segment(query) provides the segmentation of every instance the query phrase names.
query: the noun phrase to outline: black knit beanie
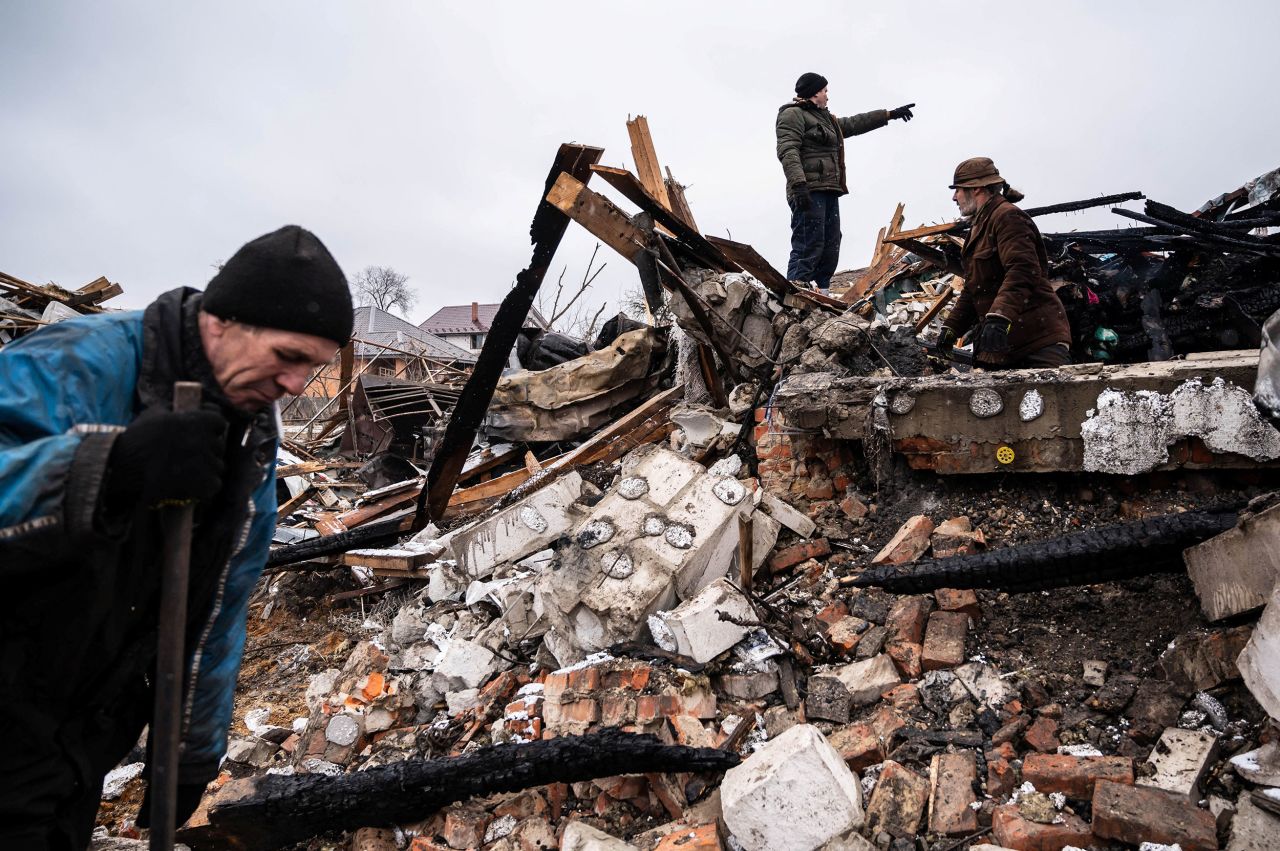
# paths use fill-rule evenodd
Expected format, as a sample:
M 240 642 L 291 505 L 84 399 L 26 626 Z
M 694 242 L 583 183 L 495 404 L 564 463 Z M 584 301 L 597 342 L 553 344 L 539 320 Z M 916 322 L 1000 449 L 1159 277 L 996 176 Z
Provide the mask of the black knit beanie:
M 353 311 L 350 291 L 344 274 L 322 242 L 310 231 L 295 225 L 290 225 L 251 241 L 240 248 L 211 280 L 203 296 L 202 309 L 215 316 L 252 325 L 309 334 L 331 340 L 341 346 L 350 340 L 353 328 Z
M 801 98 L 807 99 L 812 97 L 828 85 L 827 79 L 821 75 L 813 72 L 808 72 L 801 75 L 796 84 L 795 89 L 796 95 Z

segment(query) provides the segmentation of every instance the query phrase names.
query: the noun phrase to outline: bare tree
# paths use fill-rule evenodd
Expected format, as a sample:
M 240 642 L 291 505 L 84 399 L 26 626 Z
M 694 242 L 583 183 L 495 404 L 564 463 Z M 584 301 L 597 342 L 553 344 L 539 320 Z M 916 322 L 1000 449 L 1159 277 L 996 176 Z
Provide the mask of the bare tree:
M 579 300 L 608 263 L 602 263 L 598 268 L 594 266 L 600 245 L 597 243 L 590 258 L 582 280 L 575 290 L 566 295 L 564 279 L 568 267 L 562 268 L 550 306 L 546 304 L 545 292 L 540 290 L 537 302 L 538 311 L 547 319 L 548 328 L 578 339 L 587 340 L 594 338 L 600 318 L 607 307 L 607 303 L 601 304 L 593 314 L 588 306 Z
M 416 301 L 417 294 L 407 286 L 408 276 L 398 273 L 392 267 L 369 266 L 354 277 L 353 286 L 357 299 L 361 304 L 375 306 L 387 312 L 397 307 L 405 315 Z

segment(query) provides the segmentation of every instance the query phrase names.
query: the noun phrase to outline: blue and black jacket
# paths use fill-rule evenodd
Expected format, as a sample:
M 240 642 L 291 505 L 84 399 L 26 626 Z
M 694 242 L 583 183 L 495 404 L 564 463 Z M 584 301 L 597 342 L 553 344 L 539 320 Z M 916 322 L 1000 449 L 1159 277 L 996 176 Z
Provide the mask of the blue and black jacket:
M 244 646 L 248 599 L 266 560 L 276 518 L 274 466 L 279 430 L 273 409 L 249 417 L 226 406 L 201 347 L 197 321 L 200 293 L 185 288 L 164 294 L 145 310 L 77 318 L 46 327 L 0 350 L 0 586 L 10 602 L 0 623 L 0 722 L 8 724 L 6 740 L 21 743 L 2 760 L 17 772 L 0 789 L 0 811 L 22 794 L 23 775 L 61 771 L 49 788 L 68 782 L 95 800 L 103 774 L 131 749 L 151 715 L 162 534 L 158 513 L 143 506 L 110 504 L 110 449 L 117 435 L 148 406 L 170 406 L 175 380 L 200 380 L 207 403 L 219 405 L 230 422 L 223 489 L 216 498 L 197 508 L 191 568 L 180 783 L 204 783 L 216 776 L 232 714 L 234 688 Z

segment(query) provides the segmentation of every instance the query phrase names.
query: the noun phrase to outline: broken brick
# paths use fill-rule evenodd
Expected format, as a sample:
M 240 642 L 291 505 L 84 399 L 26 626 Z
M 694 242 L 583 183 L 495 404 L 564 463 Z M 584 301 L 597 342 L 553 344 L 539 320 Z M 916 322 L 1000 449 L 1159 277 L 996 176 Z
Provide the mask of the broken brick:
M 716 822 L 706 824 L 694 827 L 681 826 L 664 836 L 654 848 L 654 851 L 718 851 L 722 848 Z
M 885 762 L 866 809 L 866 830 L 872 835 L 882 830 L 895 837 L 914 838 L 918 833 L 929 798 L 929 780 L 890 760 Z
M 1024 739 L 1028 745 L 1038 751 L 1049 753 L 1055 752 L 1060 744 L 1057 735 L 1059 725 L 1057 721 L 1045 715 L 1040 715 L 1024 733 Z
M 699 719 L 685 715 L 674 715 L 667 719 L 678 744 L 693 747 L 713 747 L 713 737 L 711 733 Z
M 1240 676 L 1236 660 L 1252 635 L 1252 626 L 1245 625 L 1230 629 L 1188 633 L 1179 637 L 1159 657 L 1158 666 L 1163 676 L 1184 692 L 1189 693 L 1207 690 Z
M 1009 796 L 1018 785 L 1017 773 L 1011 761 L 995 754 L 987 756 L 987 772 L 986 795 L 998 799 Z
M 968 517 L 956 517 L 945 521 L 934 529 L 930 539 L 933 557 L 938 558 L 945 558 L 958 555 L 971 555 L 986 547 L 986 540 L 981 530 L 974 530 Z
M 914 684 L 908 682 L 886 691 L 882 698 L 898 709 L 909 710 L 920 704 L 919 688 Z
M 856 723 L 836 729 L 826 739 L 851 769 L 859 772 L 882 761 L 884 756 L 879 737 L 869 724 L 863 723 Z
M 848 616 L 833 624 L 828 631 L 828 639 L 834 648 L 846 657 L 853 654 L 863 634 L 868 628 L 867 622 L 854 616 Z
M 1092 800 L 1093 816 L 1093 832 L 1100 838 L 1113 839 L 1137 845 L 1145 841 L 1180 845 L 1183 851 L 1211 851 L 1218 848 L 1215 817 L 1207 810 L 1201 809 L 1185 796 L 1150 787 L 1126 785 L 1103 781 L 1097 783 Z
M 559 844 L 555 831 L 547 819 L 534 816 L 520 822 L 510 834 L 510 838 L 518 851 L 547 851 L 558 848 Z
M 769 565 L 771 572 L 776 573 L 781 572 L 805 561 L 830 555 L 831 551 L 828 539 L 824 537 L 802 542 L 776 551 L 770 560 Z
M 965 661 L 965 642 L 968 628 L 969 616 L 965 613 L 954 611 L 935 611 L 929 617 L 921 657 L 921 667 L 925 671 L 956 667 Z
M 922 672 L 922 659 L 923 649 L 922 644 L 897 641 L 891 641 L 886 645 L 885 650 L 903 676 L 909 679 L 918 678 Z
M 496 806 L 493 813 L 497 817 L 512 816 L 518 819 L 522 819 L 534 815 L 545 816 L 548 811 L 548 805 L 545 799 L 535 790 L 527 790 L 512 796 Z
M 938 589 L 933 592 L 938 609 L 945 611 L 955 611 L 965 613 L 976 622 L 981 619 L 981 611 L 979 602 L 975 591 L 971 589 Z
M 889 640 L 917 644 L 922 644 L 929 614 L 933 606 L 933 599 L 924 596 L 914 595 L 899 598 L 890 610 L 885 625 L 889 631 Z
M 962 752 L 934 754 L 930 768 L 930 780 L 932 787 L 929 810 L 929 830 L 936 833 L 951 835 L 973 833 L 977 828 L 977 813 L 971 806 L 975 800 L 974 786 L 976 782 L 976 756 L 971 750 Z
M 854 496 L 850 495 L 844 498 L 839 504 L 841 510 L 849 519 L 860 519 L 866 516 L 868 512 L 866 504 Z
M 485 832 L 489 822 L 489 815 L 481 809 L 463 806 L 451 808 L 446 812 L 442 836 L 450 849 L 466 849 L 477 848 L 483 844 Z
M 604 678 L 604 687 L 609 688 L 622 688 L 641 692 L 648 684 L 652 673 L 652 667 L 644 662 L 627 667 L 614 669 L 607 673 Z
M 907 520 L 898 530 L 893 537 L 872 560 L 872 565 L 891 564 L 903 564 L 916 560 L 928 550 L 930 543 L 930 536 L 935 528 L 933 523 L 926 515 L 916 515 Z
M 815 618 L 818 622 L 820 631 L 828 631 L 830 627 L 849 616 L 850 612 L 848 606 L 842 601 L 837 600 L 829 603 L 816 614 Z
M 1003 847 L 1017 851 L 1058 851 L 1069 846 L 1088 849 L 1094 842 L 1094 837 L 1089 825 L 1077 816 L 1066 812 L 1060 813 L 1053 824 L 1043 824 L 1024 818 L 1015 804 L 996 807 L 992 815 L 992 833 L 997 842 Z
M 1062 793 L 1073 799 L 1088 800 L 1092 797 L 1096 783 L 1103 780 L 1132 786 L 1134 779 L 1134 764 L 1131 758 L 1114 756 L 1081 757 L 1044 753 L 1027 754 L 1023 762 L 1022 775 L 1024 780 L 1032 783 L 1038 791 L 1049 793 Z

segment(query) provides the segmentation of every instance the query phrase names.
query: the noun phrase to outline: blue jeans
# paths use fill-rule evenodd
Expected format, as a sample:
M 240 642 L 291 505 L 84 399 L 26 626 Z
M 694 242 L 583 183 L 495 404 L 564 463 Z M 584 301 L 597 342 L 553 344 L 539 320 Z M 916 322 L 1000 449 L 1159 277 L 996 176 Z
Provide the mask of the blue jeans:
M 789 201 L 792 211 L 791 227 L 792 231 L 791 251 L 786 278 L 795 281 L 815 281 L 821 289 L 826 290 L 837 267 L 841 238 L 838 194 L 834 191 L 812 191 L 810 195 L 811 204 L 807 211 L 798 211 L 794 200 Z

